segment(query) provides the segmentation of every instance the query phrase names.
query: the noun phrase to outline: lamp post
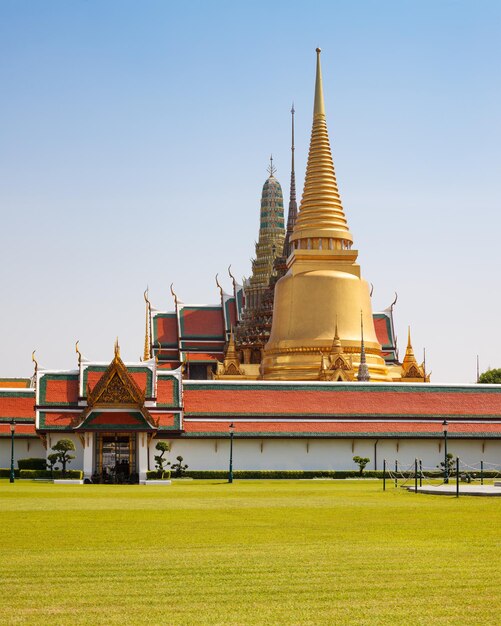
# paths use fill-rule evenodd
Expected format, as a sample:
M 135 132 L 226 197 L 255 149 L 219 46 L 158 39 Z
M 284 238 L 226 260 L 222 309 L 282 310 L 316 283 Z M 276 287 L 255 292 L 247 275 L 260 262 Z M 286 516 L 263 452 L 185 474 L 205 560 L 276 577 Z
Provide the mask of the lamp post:
M 235 428 L 233 422 L 229 425 L 230 441 L 230 446 L 229 469 L 229 475 L 228 482 L 231 483 L 233 482 L 233 444 L 234 430 Z
M 447 445 L 448 423 L 445 419 L 442 425 L 444 436 L 444 484 L 448 484 L 449 480 L 448 471 L 448 466 Z
M 15 428 L 16 424 L 13 418 L 10 423 L 11 441 L 11 454 L 10 477 L 10 483 L 14 483 L 15 476 L 14 473 L 14 440 Z

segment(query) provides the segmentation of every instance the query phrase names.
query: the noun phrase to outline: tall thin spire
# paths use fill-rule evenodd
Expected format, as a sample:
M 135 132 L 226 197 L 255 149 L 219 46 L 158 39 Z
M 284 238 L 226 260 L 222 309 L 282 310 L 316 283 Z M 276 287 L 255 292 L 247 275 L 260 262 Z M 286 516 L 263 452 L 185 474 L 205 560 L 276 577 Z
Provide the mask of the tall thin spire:
M 150 304 L 148 294 L 148 288 L 144 291 L 144 296 L 146 308 L 145 329 L 144 349 L 143 358 L 144 361 L 151 359 L 150 334 Z
M 326 121 L 320 58 L 320 48 L 316 48 L 317 57 L 314 114 L 307 168 L 302 199 L 292 239 L 297 242 L 296 247 L 318 249 L 324 249 L 328 246 L 343 249 L 351 248 L 353 238 L 349 230 L 338 189 L 331 152 Z
M 296 221 L 297 217 L 296 185 L 295 178 L 295 138 L 294 117 L 295 113 L 294 102 L 291 109 L 291 133 L 292 137 L 291 146 L 291 168 L 290 191 L 290 199 L 289 203 L 286 236 L 284 244 L 284 255 L 286 258 L 291 254 L 292 248 L 291 239 Z
M 361 310 L 361 355 L 357 379 L 360 382 L 368 382 L 370 379 L 369 370 L 366 361 L 366 357 L 364 341 L 363 326 L 363 313 Z

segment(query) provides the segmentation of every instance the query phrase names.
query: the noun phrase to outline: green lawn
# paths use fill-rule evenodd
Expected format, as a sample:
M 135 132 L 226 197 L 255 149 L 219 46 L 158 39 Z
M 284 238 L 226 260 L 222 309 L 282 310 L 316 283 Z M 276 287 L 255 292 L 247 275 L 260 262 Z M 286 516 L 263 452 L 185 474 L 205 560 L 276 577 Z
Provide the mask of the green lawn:
M 391 487 L 383 494 L 380 481 L 239 481 L 231 485 L 214 481 L 177 481 L 170 487 L 86 485 L 65 486 L 17 481 L 13 486 L 0 480 L 0 624 L 373 624 L 462 624 L 499 624 L 501 620 L 501 498 L 419 496 Z

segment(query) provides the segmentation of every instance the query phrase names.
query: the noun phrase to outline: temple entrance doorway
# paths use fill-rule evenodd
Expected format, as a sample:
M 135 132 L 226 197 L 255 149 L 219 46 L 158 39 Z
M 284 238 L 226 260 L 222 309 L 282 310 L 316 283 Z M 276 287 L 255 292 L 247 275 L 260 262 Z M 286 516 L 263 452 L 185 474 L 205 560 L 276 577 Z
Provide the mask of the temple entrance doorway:
M 136 433 L 98 433 L 96 450 L 97 454 L 96 463 L 96 471 L 93 477 L 93 482 L 110 483 L 117 483 L 121 484 L 138 482 L 138 478 L 136 464 Z

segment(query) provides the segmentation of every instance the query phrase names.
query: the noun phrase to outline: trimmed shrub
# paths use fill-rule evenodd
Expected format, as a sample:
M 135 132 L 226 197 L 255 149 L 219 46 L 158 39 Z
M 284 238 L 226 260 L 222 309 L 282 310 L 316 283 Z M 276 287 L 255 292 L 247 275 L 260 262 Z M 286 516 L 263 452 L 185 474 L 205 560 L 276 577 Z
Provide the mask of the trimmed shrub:
M 63 478 L 83 480 L 83 470 L 66 470 L 64 477 L 62 470 L 58 470 L 52 471 L 46 469 L 44 470 L 24 470 L 20 470 L 20 478 L 23 479 L 59 479 Z
M 10 478 L 10 468 L 0 468 L 0 478 Z M 14 472 L 15 478 L 19 478 L 19 474 L 20 470 L 15 468 Z
M 151 470 L 146 472 L 146 479 L 149 480 L 165 480 L 170 479 L 171 475 L 171 474 L 170 470 Z
M 344 479 L 360 479 L 359 471 L 355 470 L 337 470 L 339 471 L 328 470 L 235 470 L 233 474 L 234 479 L 308 479 L 321 478 Z M 184 476 L 196 479 L 219 479 L 224 480 L 228 479 L 229 470 L 216 470 L 212 471 L 196 470 L 187 470 Z M 362 479 L 368 479 L 372 478 L 383 479 L 383 470 L 369 470 L 364 472 Z M 436 478 L 440 478 L 441 474 L 436 471 L 424 471 L 423 475 L 427 477 Z M 398 472 L 399 479 L 406 478 L 410 478 L 414 476 L 414 472 Z M 494 478 L 500 475 L 496 472 L 492 472 L 484 471 L 484 478 Z M 475 474 L 477 479 L 481 477 L 478 470 Z M 388 470 L 385 478 L 390 479 Z
M 22 470 L 26 469 L 29 470 L 45 470 L 47 466 L 46 459 L 44 458 L 27 458 L 25 459 L 19 459 L 17 462 L 19 469 Z

